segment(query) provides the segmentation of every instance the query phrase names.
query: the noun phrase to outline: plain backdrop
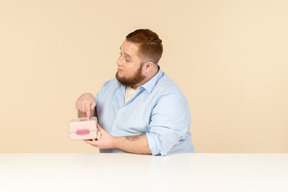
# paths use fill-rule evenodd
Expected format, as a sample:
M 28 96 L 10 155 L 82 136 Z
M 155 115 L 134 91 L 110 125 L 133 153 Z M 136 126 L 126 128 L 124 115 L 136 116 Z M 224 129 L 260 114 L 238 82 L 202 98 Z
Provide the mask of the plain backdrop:
M 43 153 L 61 152 L 94 153 L 97 149 L 81 141 L 69 141 L 68 126 L 71 119 L 77 117 L 74 101 L 83 93 L 90 92 L 95 95 L 106 81 L 114 77 L 117 68 L 116 64 L 119 54 L 119 48 L 127 34 L 139 28 L 148 28 L 158 33 L 164 44 L 164 53 L 160 63 L 161 69 L 176 82 L 186 96 L 190 106 L 192 119 L 191 132 L 196 152 L 226 153 L 288 153 L 288 147 L 288 24 L 288 1 L 284 0 L 149 0 L 142 1 L 128 0 L 24 0 L 0 0 L 0 152 Z

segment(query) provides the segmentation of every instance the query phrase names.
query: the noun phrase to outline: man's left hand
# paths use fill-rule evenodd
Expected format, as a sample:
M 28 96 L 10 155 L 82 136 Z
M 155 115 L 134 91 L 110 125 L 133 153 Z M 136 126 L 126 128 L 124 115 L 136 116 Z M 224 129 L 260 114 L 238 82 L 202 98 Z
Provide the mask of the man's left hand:
M 93 140 L 91 139 L 85 140 L 83 140 L 87 143 L 91 145 L 100 149 L 110 149 L 115 148 L 114 145 L 114 143 L 115 137 L 114 137 L 107 132 L 98 124 L 97 126 L 98 130 L 99 133 L 100 131 L 101 138 Z

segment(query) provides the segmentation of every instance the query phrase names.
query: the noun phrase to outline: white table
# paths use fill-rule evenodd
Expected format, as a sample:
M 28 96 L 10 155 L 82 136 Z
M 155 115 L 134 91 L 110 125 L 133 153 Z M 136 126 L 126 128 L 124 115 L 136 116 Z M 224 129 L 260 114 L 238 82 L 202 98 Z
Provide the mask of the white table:
M 172 191 L 180 192 L 184 191 L 207 192 L 222 191 L 233 192 L 237 191 L 250 192 L 288 192 L 288 154 L 196 154 L 174 154 L 163 157 L 157 156 L 156 157 L 150 156 L 127 154 L 0 154 L 0 192 L 28 191 L 48 192 L 61 191 L 69 192 L 80 191 L 88 192 L 111 191 L 115 192 L 120 191 L 155 191 L 159 192 Z

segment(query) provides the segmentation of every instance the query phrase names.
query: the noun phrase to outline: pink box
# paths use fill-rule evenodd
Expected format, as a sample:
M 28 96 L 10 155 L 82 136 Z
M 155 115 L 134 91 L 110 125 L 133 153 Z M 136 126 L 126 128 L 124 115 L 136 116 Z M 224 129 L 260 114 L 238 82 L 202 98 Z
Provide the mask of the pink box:
M 88 121 L 86 117 L 82 117 L 84 118 L 80 118 L 72 119 L 69 126 L 70 139 L 73 140 L 80 140 L 89 139 L 93 139 L 97 138 L 97 131 L 98 133 L 97 124 L 97 119 L 96 117 L 92 117 Z

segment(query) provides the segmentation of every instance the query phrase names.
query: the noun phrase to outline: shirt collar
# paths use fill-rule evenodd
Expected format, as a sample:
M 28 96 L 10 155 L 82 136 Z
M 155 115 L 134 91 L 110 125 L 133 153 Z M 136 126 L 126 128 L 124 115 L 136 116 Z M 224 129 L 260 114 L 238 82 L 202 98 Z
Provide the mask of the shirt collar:
M 161 69 L 159 65 L 158 67 L 159 69 L 156 75 L 151 79 L 143 85 L 139 87 L 142 87 L 147 91 L 150 93 L 156 85 L 159 80 L 161 79 L 164 74 Z
M 161 69 L 159 65 L 158 67 L 159 69 L 155 76 L 147 82 L 138 88 L 143 87 L 147 92 L 151 93 L 151 92 L 156 85 L 159 80 L 161 79 L 164 74 Z M 118 81 L 117 82 L 120 87 L 122 94 L 125 95 L 125 93 L 126 87 L 123 85 Z

